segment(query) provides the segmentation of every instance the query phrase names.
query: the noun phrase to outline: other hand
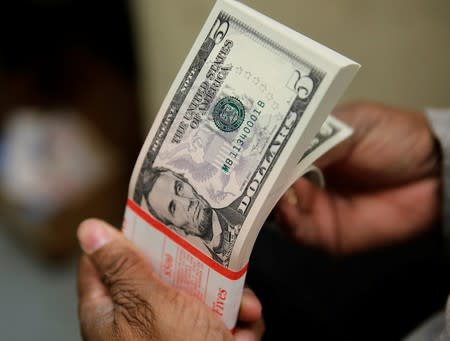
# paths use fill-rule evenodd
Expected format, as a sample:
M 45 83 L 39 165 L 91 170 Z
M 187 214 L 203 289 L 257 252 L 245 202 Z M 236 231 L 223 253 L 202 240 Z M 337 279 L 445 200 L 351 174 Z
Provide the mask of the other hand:
M 303 179 L 298 180 L 287 192 L 276 206 L 276 213 L 283 223 L 283 227 L 297 240 L 308 244 L 322 246 L 334 253 L 347 253 L 395 242 L 414 236 L 430 227 L 438 219 L 441 205 L 440 150 L 426 117 L 421 113 L 407 111 L 379 104 L 369 103 L 358 103 L 341 107 L 334 113 L 337 117 L 354 128 L 354 135 L 333 149 L 320 159 L 317 164 L 325 173 L 327 185 L 326 189 L 320 189 Z

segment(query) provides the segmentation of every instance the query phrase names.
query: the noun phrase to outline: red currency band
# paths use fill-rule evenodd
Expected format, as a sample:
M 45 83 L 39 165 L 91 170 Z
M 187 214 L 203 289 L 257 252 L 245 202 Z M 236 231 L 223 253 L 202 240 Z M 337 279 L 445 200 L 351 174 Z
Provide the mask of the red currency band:
M 225 277 L 231 280 L 239 280 L 247 271 L 248 261 L 240 271 L 234 271 L 229 269 L 218 263 L 205 254 L 183 238 L 174 231 L 146 212 L 135 202 L 131 199 L 129 197 L 127 201 L 127 206 L 154 228 L 166 235 L 168 237 L 208 266 Z

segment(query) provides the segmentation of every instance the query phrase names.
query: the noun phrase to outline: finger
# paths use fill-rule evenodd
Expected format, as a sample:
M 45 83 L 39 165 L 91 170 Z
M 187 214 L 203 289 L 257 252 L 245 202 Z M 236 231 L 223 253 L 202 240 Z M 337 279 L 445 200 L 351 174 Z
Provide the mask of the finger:
M 152 287 L 159 285 L 159 282 L 155 280 L 155 276 L 151 270 L 150 265 L 143 255 L 139 253 L 133 244 L 119 231 L 113 227 L 102 221 L 94 219 L 90 219 L 83 222 L 78 229 L 78 236 L 81 246 L 91 261 L 103 283 L 110 293 L 113 289 L 117 291 L 123 290 L 132 291 L 137 294 L 146 294 L 151 291 Z
M 142 255 L 138 252 L 133 244 L 119 231 L 110 225 L 100 220 L 94 219 L 90 219 L 83 222 L 78 229 L 78 237 L 82 248 L 87 255 L 101 277 L 114 271 L 121 272 L 127 272 L 128 275 L 139 276 L 140 272 L 135 270 L 138 268 L 146 269 L 145 274 L 149 273 L 149 264 Z M 128 264 L 121 264 L 123 262 Z
M 372 247 L 400 241 L 420 233 L 432 226 L 439 212 L 439 185 L 432 179 L 425 179 L 416 183 L 370 194 L 363 193 L 346 198 L 339 198 L 335 201 L 336 215 L 336 224 L 340 232 L 340 252 L 347 253 L 362 250 Z M 353 222 L 352 226 L 347 226 L 349 221 Z
M 318 159 L 315 163 L 316 166 L 325 171 L 329 185 L 334 183 L 336 171 L 340 171 L 348 175 L 356 176 L 361 172 L 352 172 L 357 169 L 359 171 L 365 169 L 368 161 L 366 156 L 368 152 L 362 148 L 363 152 L 359 151 L 363 145 L 368 144 L 365 141 L 372 131 L 380 130 L 376 128 L 382 119 L 382 112 L 386 111 L 386 107 L 376 103 L 354 102 L 356 103 L 348 103 L 338 106 L 333 111 L 333 115 L 348 125 L 353 129 L 353 133 L 347 138 Z M 346 178 L 342 179 L 337 174 L 338 183 L 344 181 L 344 183 Z M 332 172 L 327 172 L 328 167 L 332 169 Z
M 277 208 L 279 216 L 284 223 L 281 227 L 296 240 L 309 245 L 313 245 L 326 246 L 327 249 L 333 250 L 335 246 L 337 237 L 334 206 L 334 196 L 326 191 L 303 179 L 299 179 L 290 189 L 291 193 L 281 200 Z M 294 195 L 298 198 L 295 200 L 289 199 L 289 195 Z
M 334 112 L 335 116 L 352 126 L 353 134 L 333 151 L 319 162 L 321 168 L 327 167 L 332 172 L 327 172 L 328 185 L 334 180 L 338 180 L 338 184 L 345 182 L 361 188 L 375 189 L 381 186 L 387 187 L 405 184 L 433 174 L 438 168 L 439 152 L 428 122 L 422 113 L 395 108 L 376 103 L 364 103 L 360 102 L 342 106 Z M 334 154 L 340 154 L 336 160 Z
M 113 227 L 102 221 L 94 219 L 90 219 L 83 222 L 80 226 L 77 234 L 82 248 L 88 257 L 108 291 L 113 303 L 110 313 L 114 313 L 114 320 L 123 333 L 138 333 L 152 339 L 158 332 L 155 326 L 156 316 L 155 310 L 161 309 L 167 296 L 167 288 L 156 278 L 144 256 L 140 254 L 130 241 L 120 232 Z
M 304 178 L 300 178 L 289 188 L 279 201 L 278 205 L 283 206 L 291 207 L 295 208 L 304 212 L 310 212 L 312 208 L 313 199 L 319 187 L 318 187 L 306 179 Z
M 261 318 L 262 314 L 262 308 L 261 304 L 259 300 L 254 293 L 250 288 L 244 288 L 242 299 L 240 304 L 239 317 L 238 316 L 239 321 L 248 322 L 252 322 L 256 321 Z
M 242 326 L 236 328 L 235 332 L 234 333 L 234 337 L 236 341 L 254 341 L 261 340 L 265 330 L 265 326 L 264 321 L 261 317 L 260 319 L 252 323 L 248 323 Z
M 343 159 L 348 158 L 352 151 L 360 142 L 372 122 L 368 117 L 364 117 L 364 119 L 360 119 L 360 113 L 363 109 L 364 105 L 357 103 L 352 103 L 350 104 L 340 105 L 334 109 L 332 114 L 348 125 L 353 129 L 353 133 L 318 159 L 315 164 L 319 169 L 324 169 L 343 160 Z M 365 122 L 369 120 L 371 122 Z
M 354 148 L 358 141 L 359 136 L 353 134 L 332 148 L 323 155 L 317 159 L 314 163 L 315 166 L 322 170 L 337 163 L 338 163 L 346 158 L 348 158 L 351 152 Z
M 109 324 L 104 321 L 110 321 L 112 314 L 114 305 L 107 289 L 103 284 L 95 268 L 90 261 L 87 256 L 83 255 L 80 261 L 78 280 L 78 295 L 79 299 L 78 310 L 81 333 L 84 340 L 95 339 L 100 339 L 105 330 L 109 328 Z
M 282 223 L 281 228 L 291 237 L 298 242 L 309 244 L 316 244 L 315 229 L 316 227 L 313 222 L 311 214 L 302 212 L 297 206 L 291 206 L 285 205 L 278 208 Z
M 87 256 L 83 255 L 80 260 L 79 270 L 78 277 L 78 294 L 80 305 L 87 303 L 94 303 L 99 300 L 106 299 L 110 299 L 110 297 L 107 289 L 102 282 L 95 268 Z
M 314 197 L 317 187 L 315 186 L 305 179 L 298 179 L 288 190 L 279 202 L 277 207 L 279 216 L 284 223 L 282 224 L 282 228 L 295 237 L 303 240 L 308 237 L 304 234 L 309 234 L 310 226 L 310 215 L 314 201 Z
M 291 188 L 293 189 L 298 199 L 297 205 L 300 210 L 305 213 L 311 212 L 312 206 L 314 202 L 314 198 L 317 193 L 320 189 L 316 185 L 304 178 L 301 178 L 294 183 Z
M 198 335 L 204 333 L 204 329 L 213 334 L 230 334 L 223 323 L 214 315 L 212 311 L 200 302 L 162 282 L 152 270 L 146 259 L 124 235 L 113 227 L 99 220 L 90 219 L 81 224 L 78 231 L 78 236 L 81 246 L 88 256 L 109 292 L 114 303 L 114 322 L 119 325 L 123 334 L 143 335 L 147 339 L 183 339 L 188 331 L 193 335 Z M 192 318 L 199 315 L 205 318 Z M 192 335 L 192 339 L 200 339 L 197 337 Z
M 294 233 L 298 225 L 297 225 L 299 217 L 299 210 L 297 205 L 298 199 L 294 189 L 290 188 L 288 190 L 282 197 L 276 206 L 276 213 L 277 219 L 281 228 L 286 232 L 290 234 Z

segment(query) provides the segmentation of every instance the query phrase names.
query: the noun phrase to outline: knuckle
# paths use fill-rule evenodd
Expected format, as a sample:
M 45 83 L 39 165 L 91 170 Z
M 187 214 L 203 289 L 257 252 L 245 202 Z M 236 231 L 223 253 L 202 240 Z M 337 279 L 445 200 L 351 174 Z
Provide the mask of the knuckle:
M 152 340 L 157 339 L 157 329 L 155 325 L 155 316 L 151 303 L 140 294 L 140 282 L 135 279 L 133 275 L 139 270 L 140 260 L 130 251 L 118 248 L 113 252 L 108 252 L 108 254 L 98 256 L 103 258 L 105 264 L 101 280 L 108 289 L 114 306 L 114 313 L 112 333 L 117 339 L 121 339 L 125 335 L 131 335 L 132 339 L 139 339 Z
M 102 276 L 102 280 L 105 285 L 110 288 L 122 283 L 135 271 L 138 266 L 139 261 L 132 254 L 119 250 L 108 255 L 104 257 L 105 261 L 105 267 Z
M 120 329 L 120 325 L 123 329 L 129 329 L 132 335 L 135 335 L 149 340 L 157 339 L 157 329 L 155 323 L 155 315 L 150 303 L 133 290 L 124 289 L 113 294 L 113 300 L 115 307 L 115 315 L 114 324 L 117 330 Z

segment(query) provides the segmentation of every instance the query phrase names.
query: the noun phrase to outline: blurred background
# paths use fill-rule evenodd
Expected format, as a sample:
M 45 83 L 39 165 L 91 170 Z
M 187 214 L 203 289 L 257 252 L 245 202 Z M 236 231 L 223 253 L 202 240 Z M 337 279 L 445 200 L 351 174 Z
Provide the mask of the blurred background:
M 120 227 L 126 199 L 128 183 L 134 163 L 153 119 L 169 87 L 214 3 L 208 0 L 138 0 L 124 1 L 16 0 L 0 3 L 0 271 L 0 340 L 80 340 L 76 311 L 76 269 L 79 252 L 75 237 L 76 226 L 86 217 L 98 216 Z M 431 314 L 443 306 L 450 287 L 447 265 L 441 254 L 439 233 L 434 231 L 402 244 L 339 260 L 333 259 L 319 251 L 292 245 L 273 229 L 263 228 L 254 249 L 247 279 L 263 302 L 267 325 L 267 340 L 276 339 L 281 330 L 293 333 L 300 339 L 335 339 L 398 340 Z M 365 99 L 375 100 L 411 109 L 423 110 L 428 107 L 450 107 L 450 25 L 449 21 L 450 3 L 446 0 L 381 0 L 377 1 L 341 0 L 331 2 L 324 0 L 249 0 L 244 3 L 360 63 L 362 68 L 341 101 Z

